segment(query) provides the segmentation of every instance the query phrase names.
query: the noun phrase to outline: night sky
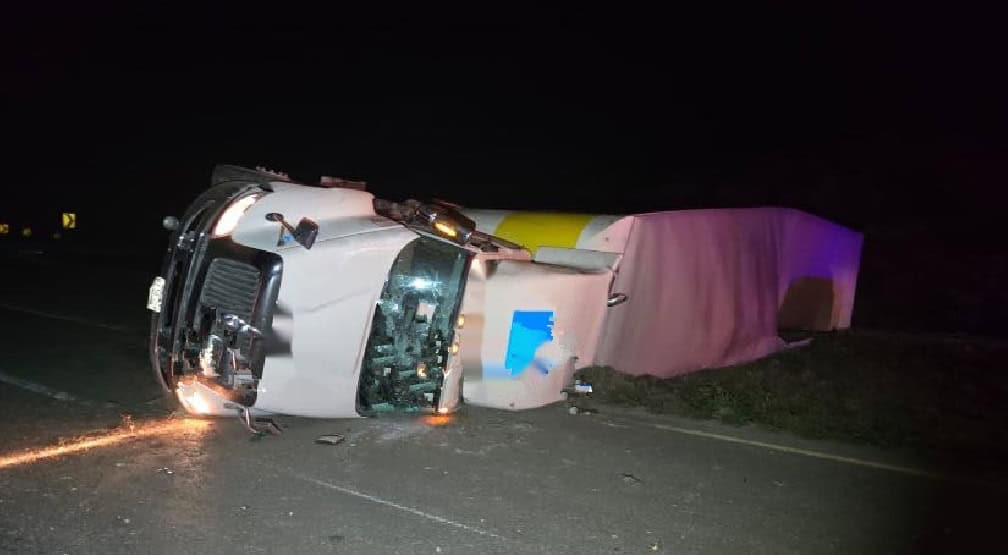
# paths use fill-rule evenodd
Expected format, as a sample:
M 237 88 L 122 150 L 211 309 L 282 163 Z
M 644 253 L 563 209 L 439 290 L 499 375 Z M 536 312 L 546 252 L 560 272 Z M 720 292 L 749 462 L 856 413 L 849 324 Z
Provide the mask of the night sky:
M 1008 305 L 997 283 L 1005 273 L 1001 205 L 992 201 L 1005 176 L 1004 46 L 994 14 L 926 12 L 919 7 L 823 10 L 781 5 L 761 12 L 726 9 L 714 14 L 479 15 L 463 22 L 459 14 L 357 16 L 312 14 L 173 12 L 160 9 L 75 7 L 58 10 L 48 7 L 4 19 L 2 88 L 7 161 L 2 216 L 73 209 L 90 239 L 162 249 L 161 215 L 179 212 L 207 183 L 214 163 L 265 165 L 312 182 L 324 174 L 369 181 L 369 190 L 389 198 L 442 198 L 477 207 L 536 208 L 620 213 L 685 208 L 778 205 L 804 209 L 867 233 L 862 283 L 876 303 L 861 314 L 886 313 L 887 291 L 901 287 L 892 267 L 872 265 L 900 253 L 905 275 L 935 274 L 932 287 L 953 279 L 953 289 L 990 291 L 968 303 Z M 994 318 L 972 323 L 948 320 L 961 300 L 951 300 L 936 318 L 945 328 L 990 330 Z M 919 318 L 908 313 L 893 326 Z

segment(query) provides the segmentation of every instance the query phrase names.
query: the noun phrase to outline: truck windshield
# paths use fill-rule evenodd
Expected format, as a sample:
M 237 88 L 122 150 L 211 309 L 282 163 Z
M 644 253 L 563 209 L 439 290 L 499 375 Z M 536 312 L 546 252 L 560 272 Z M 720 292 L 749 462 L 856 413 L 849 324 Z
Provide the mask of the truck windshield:
M 393 264 L 376 309 L 362 364 L 358 398 L 358 409 L 361 414 L 388 411 L 417 411 L 437 405 L 470 259 L 469 251 L 429 237 L 419 237 L 403 248 Z

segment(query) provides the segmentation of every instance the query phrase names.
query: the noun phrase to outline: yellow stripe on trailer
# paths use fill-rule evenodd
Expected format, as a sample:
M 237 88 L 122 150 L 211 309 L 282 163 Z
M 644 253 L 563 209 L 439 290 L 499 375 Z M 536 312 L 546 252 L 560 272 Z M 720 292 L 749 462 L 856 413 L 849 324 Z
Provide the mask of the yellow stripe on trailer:
M 595 216 L 583 214 L 532 212 L 514 212 L 506 215 L 492 234 L 524 246 L 533 254 L 540 246 L 567 248 L 575 248 L 582 232 Z

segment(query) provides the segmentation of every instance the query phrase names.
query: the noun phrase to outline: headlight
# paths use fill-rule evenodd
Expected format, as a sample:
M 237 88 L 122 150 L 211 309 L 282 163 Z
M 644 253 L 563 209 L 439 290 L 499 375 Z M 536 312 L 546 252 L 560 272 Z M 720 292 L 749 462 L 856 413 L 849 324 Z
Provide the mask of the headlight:
M 458 237 L 458 231 L 455 227 L 448 223 L 440 221 L 434 222 L 434 228 L 438 231 L 443 235 L 449 238 L 454 239 Z
M 424 204 L 417 207 L 415 218 L 424 224 L 428 225 L 435 233 L 458 244 L 467 244 L 476 228 L 474 221 L 451 207 L 439 204 Z
M 231 203 L 223 212 L 218 219 L 212 231 L 211 236 L 215 238 L 230 235 L 234 230 L 244 214 L 262 195 L 258 192 L 241 198 Z

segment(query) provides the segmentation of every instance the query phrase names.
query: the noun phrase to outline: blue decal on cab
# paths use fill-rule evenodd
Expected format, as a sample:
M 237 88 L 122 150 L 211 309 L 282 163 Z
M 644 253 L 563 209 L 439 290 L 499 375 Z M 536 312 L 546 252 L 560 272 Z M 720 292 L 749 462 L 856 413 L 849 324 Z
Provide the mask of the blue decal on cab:
M 546 362 L 536 359 L 536 352 L 544 344 L 553 341 L 554 311 L 514 311 L 505 360 L 505 368 L 510 371 L 511 376 L 516 376 L 520 374 L 531 365 L 544 374 L 548 373 L 549 367 Z

